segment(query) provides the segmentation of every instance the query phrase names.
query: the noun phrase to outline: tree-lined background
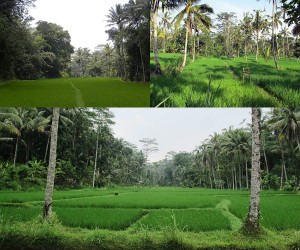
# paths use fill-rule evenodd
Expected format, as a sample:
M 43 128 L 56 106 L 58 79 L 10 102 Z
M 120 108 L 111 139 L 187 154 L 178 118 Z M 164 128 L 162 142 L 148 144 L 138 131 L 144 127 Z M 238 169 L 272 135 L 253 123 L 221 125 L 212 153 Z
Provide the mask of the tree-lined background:
M 251 151 L 251 130 L 249 125 L 244 128 L 224 128 L 223 132 L 212 134 L 192 152 L 169 152 L 163 160 L 151 163 L 148 159 L 151 153 L 160 149 L 155 139 L 141 137 L 142 149 L 138 149 L 135 145 L 120 138 L 116 138 L 112 131 L 114 114 L 108 109 L 61 109 L 58 134 L 57 163 L 55 186 L 62 188 L 99 187 L 117 185 L 174 186 L 225 189 L 250 189 Z M 45 184 L 49 154 L 50 134 L 50 127 L 52 116 L 51 109 L 21 108 L 0 108 L 0 189 L 29 189 L 44 188 Z M 275 189 L 294 190 L 299 189 L 300 172 L 298 167 L 300 163 L 300 109 L 275 109 L 265 114 L 262 120 L 261 143 L 261 183 L 263 189 Z
M 182 67 L 184 67 L 187 53 L 191 54 L 194 61 L 196 55 L 221 57 L 226 56 L 232 58 L 252 55 L 256 55 L 256 62 L 259 55 L 263 56 L 265 60 L 274 60 L 276 68 L 279 68 L 278 59 L 285 58 L 299 57 L 300 44 L 298 39 L 300 32 L 299 26 L 300 18 L 300 9 L 298 0 L 273 0 L 268 1 L 271 5 L 272 12 L 268 15 L 264 9 L 256 9 L 252 11 L 245 12 L 242 19 L 238 19 L 236 13 L 232 12 L 226 12 L 214 13 L 214 10 L 208 5 L 199 0 L 188 0 L 164 1 L 152 0 L 151 37 L 151 47 L 155 53 L 156 63 L 156 72 L 159 73 L 160 69 L 158 55 L 158 51 L 165 53 L 184 53 L 185 55 Z
M 36 27 L 31 27 L 32 18 L 28 13 L 28 9 L 34 6 L 35 0 L 2 0 L 0 6 L 0 79 L 33 79 L 67 77 L 94 77 L 98 76 L 109 77 L 121 77 L 126 80 L 135 81 L 149 81 L 149 37 L 143 35 L 149 33 L 149 7 L 146 0 L 131 0 L 124 4 L 119 4 L 112 8 L 105 18 L 104 25 L 107 25 L 107 32 L 109 35 L 109 40 L 107 44 L 99 45 L 93 52 L 86 48 L 79 48 L 75 50 L 71 43 L 70 33 L 58 24 L 42 21 L 37 21 Z

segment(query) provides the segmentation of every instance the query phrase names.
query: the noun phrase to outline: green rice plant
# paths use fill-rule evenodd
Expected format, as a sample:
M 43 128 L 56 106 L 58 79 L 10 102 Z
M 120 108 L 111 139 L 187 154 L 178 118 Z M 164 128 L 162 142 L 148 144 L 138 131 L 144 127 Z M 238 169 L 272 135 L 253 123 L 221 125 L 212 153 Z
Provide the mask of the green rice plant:
M 72 227 L 77 227 L 94 229 L 97 228 L 115 230 L 123 230 L 125 229 L 142 217 L 146 213 L 141 209 L 135 209 L 113 208 L 61 208 L 57 207 L 53 209 L 56 213 L 60 222 L 64 225 Z
M 165 229 L 170 231 L 174 230 L 200 232 L 200 231 L 225 230 L 230 230 L 231 228 L 230 221 L 219 210 L 215 209 L 190 209 L 176 210 L 161 209 L 152 211 L 146 216 L 141 219 L 140 222 L 145 225 L 154 230 L 160 230 Z
M 148 209 L 171 208 L 200 208 L 213 207 L 217 204 L 220 199 L 216 197 L 210 196 L 200 196 L 198 192 L 190 193 L 186 191 L 179 193 L 173 191 L 169 192 L 167 188 L 164 193 L 157 190 L 143 191 L 135 193 L 131 192 L 116 196 L 107 196 L 87 198 L 77 199 L 67 199 L 54 201 L 54 206 L 59 207 L 88 207 L 117 208 L 115 207 L 124 208 L 141 208 Z
M 18 191 L 1 191 L 0 194 L 0 203 L 20 203 L 36 201 L 43 201 L 44 199 L 44 195 L 45 195 L 44 191 L 30 191 L 26 192 Z M 92 190 L 76 190 L 58 191 L 54 191 L 53 198 L 54 200 L 67 199 L 85 197 L 90 197 L 108 195 L 112 195 L 115 191 L 115 189 L 94 189 Z M 134 188 L 127 188 L 126 191 L 127 192 L 133 190 L 137 190 Z M 125 192 L 121 189 L 119 192 L 121 193 Z
M 206 107 L 210 106 L 219 107 L 250 107 L 254 106 L 269 107 L 294 106 L 299 102 L 300 72 L 299 74 L 300 65 L 294 61 L 280 60 L 280 63 L 288 64 L 280 70 L 276 70 L 271 62 L 263 62 L 260 57 L 259 63 L 255 61 L 255 57 L 250 56 L 247 62 L 242 58 L 237 58 L 234 60 L 203 57 L 198 59 L 194 62 L 187 65 L 182 73 L 176 77 L 168 76 L 155 77 L 151 78 L 151 106 L 156 106 L 168 97 L 170 97 L 164 104 L 165 107 Z M 242 67 L 247 67 L 251 72 L 251 79 L 250 83 L 242 84 Z M 162 61 L 169 56 L 174 58 L 174 55 L 160 54 Z M 214 96 L 208 103 L 209 96 Z M 211 77 L 213 77 L 213 84 L 211 84 Z M 271 85 L 269 79 L 273 79 Z M 214 93 L 213 95 L 208 95 L 208 93 Z M 165 71 L 169 70 L 165 67 Z
M 60 79 L 47 79 L 22 81 L 16 80 L 4 82 L 0 86 L 0 106 L 20 106 L 24 107 L 28 106 L 33 107 L 47 106 L 78 107 L 149 107 L 150 100 L 149 97 L 150 85 L 147 83 L 142 83 L 126 82 L 116 78 L 64 78 Z
M 42 214 L 42 208 L 40 207 L 0 207 L 0 214 L 2 223 L 12 223 L 18 221 L 28 221 L 33 219 Z

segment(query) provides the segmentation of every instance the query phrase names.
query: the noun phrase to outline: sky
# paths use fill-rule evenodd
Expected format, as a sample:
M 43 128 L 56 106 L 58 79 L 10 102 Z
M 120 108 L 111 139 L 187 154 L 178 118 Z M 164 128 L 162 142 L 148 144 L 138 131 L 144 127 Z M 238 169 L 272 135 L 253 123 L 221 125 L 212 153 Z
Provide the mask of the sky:
M 76 48 L 83 47 L 87 47 L 93 50 L 99 44 L 106 44 L 108 37 L 105 31 L 107 29 L 105 20 L 109 12 L 109 9 L 119 3 L 124 5 L 129 0 L 49 0 L 36 0 L 35 7 L 30 9 L 29 13 L 35 20 L 33 24 L 40 20 L 57 23 L 70 32 L 72 40 L 72 45 Z M 239 18 L 242 18 L 244 12 L 251 11 L 255 9 L 264 9 L 271 10 L 271 5 L 265 0 L 258 1 L 254 0 L 203 0 L 202 3 L 206 3 L 213 7 L 216 13 L 223 11 L 231 12 L 232 11 L 237 13 Z
M 251 109 L 247 108 L 216 108 L 176 109 L 132 108 L 131 109 L 123 108 L 115 109 L 111 109 L 115 116 L 113 130 L 116 137 L 125 139 L 127 141 L 134 144 L 140 149 L 142 145 L 139 141 L 144 138 L 153 138 L 157 139 L 159 151 L 149 155 L 149 161 L 154 162 L 163 159 L 166 154 L 171 151 L 179 152 L 184 151 L 191 152 L 206 139 L 215 132 L 221 133 L 223 129 L 233 126 L 236 128 L 241 127 L 247 127 L 251 120 Z
M 128 2 L 127 0 L 50 0 L 36 0 L 35 7 L 30 9 L 29 13 L 34 19 L 33 24 L 40 20 L 51 22 L 58 24 L 66 30 L 68 30 L 71 36 L 71 44 L 76 48 L 83 47 L 87 47 L 93 50 L 99 44 L 106 44 L 108 37 L 104 30 L 108 29 L 106 21 L 109 13 L 109 9 L 117 4 L 124 4 Z

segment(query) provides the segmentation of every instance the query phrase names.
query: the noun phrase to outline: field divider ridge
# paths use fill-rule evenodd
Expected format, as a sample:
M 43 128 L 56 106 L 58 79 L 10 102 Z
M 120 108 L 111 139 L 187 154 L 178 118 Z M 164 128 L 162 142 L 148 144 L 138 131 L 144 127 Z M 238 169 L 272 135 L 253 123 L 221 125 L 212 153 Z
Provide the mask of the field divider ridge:
M 81 91 L 72 83 L 74 82 L 70 82 L 71 87 L 75 90 L 75 98 L 76 102 L 79 107 L 85 107 L 85 105 Z
M 229 200 L 223 199 L 217 204 L 215 208 L 221 211 L 224 216 L 228 218 L 231 224 L 232 230 L 237 231 L 242 227 L 242 220 L 230 212 L 229 207 L 231 203 Z
M 53 201 L 57 201 L 70 200 L 75 200 L 89 198 L 87 199 L 98 197 L 112 197 L 116 195 L 114 194 L 108 194 L 106 195 L 99 195 L 89 196 L 79 197 L 63 198 L 57 199 L 53 199 Z M 22 203 L 25 204 L 23 203 L 34 205 L 38 205 L 42 203 L 44 203 L 44 201 L 42 200 L 38 201 L 29 201 Z M 131 193 L 133 192 L 127 192 L 125 193 L 121 193 L 117 194 L 120 195 L 118 196 Z

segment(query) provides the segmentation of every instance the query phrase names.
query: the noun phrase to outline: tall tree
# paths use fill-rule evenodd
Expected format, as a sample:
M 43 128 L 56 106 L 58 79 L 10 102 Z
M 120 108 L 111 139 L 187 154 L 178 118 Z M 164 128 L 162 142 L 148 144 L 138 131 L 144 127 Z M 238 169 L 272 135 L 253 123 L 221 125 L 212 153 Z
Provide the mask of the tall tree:
M 166 35 L 167 31 L 170 27 L 171 21 L 171 17 L 169 12 L 167 10 L 166 13 L 165 11 L 161 17 L 161 23 L 163 27 L 163 53 L 166 53 Z
M 158 21 L 157 23 L 158 15 L 158 11 L 160 7 L 164 11 L 165 8 L 170 9 L 172 9 L 178 6 L 182 3 L 188 1 L 186 0 L 151 0 L 151 16 L 153 24 L 154 47 L 153 50 L 154 50 L 156 66 L 155 67 L 155 73 L 157 74 L 161 74 L 161 68 L 159 60 L 158 45 L 158 36 L 157 27 Z
M 52 200 L 54 185 L 55 174 L 56 162 L 57 147 L 58 133 L 58 129 L 59 115 L 60 111 L 59 108 L 53 108 L 53 112 L 51 130 L 50 154 L 49 159 L 48 172 L 47 177 L 47 181 L 45 193 L 45 198 L 43 212 L 43 216 L 45 220 L 49 220 L 51 218 L 52 212 Z
M 252 108 L 252 157 L 251 180 L 251 186 L 250 201 L 249 210 L 244 226 L 245 232 L 255 233 L 260 231 L 260 226 L 259 222 L 260 214 L 260 143 L 261 111 L 259 108 Z
M 264 22 L 263 16 L 261 14 L 262 11 L 260 10 L 255 10 L 255 13 L 253 23 L 253 27 L 256 34 L 256 61 L 258 61 L 259 47 L 259 37 L 260 33 L 263 28 Z
M 210 28 L 211 24 L 211 20 L 209 16 L 206 14 L 210 14 L 213 13 L 213 9 L 209 6 L 205 4 L 197 5 L 199 4 L 201 0 L 188 0 L 185 4 L 185 5 L 184 9 L 177 14 L 174 19 L 173 22 L 175 22 L 175 26 L 177 29 L 182 20 L 186 17 L 186 24 L 185 22 L 186 28 L 185 42 L 184 57 L 183 62 L 181 67 L 181 71 L 183 70 L 186 64 L 187 58 L 188 44 L 188 40 L 189 34 L 191 35 L 192 34 L 193 24 L 193 19 L 197 19 L 208 29 Z

